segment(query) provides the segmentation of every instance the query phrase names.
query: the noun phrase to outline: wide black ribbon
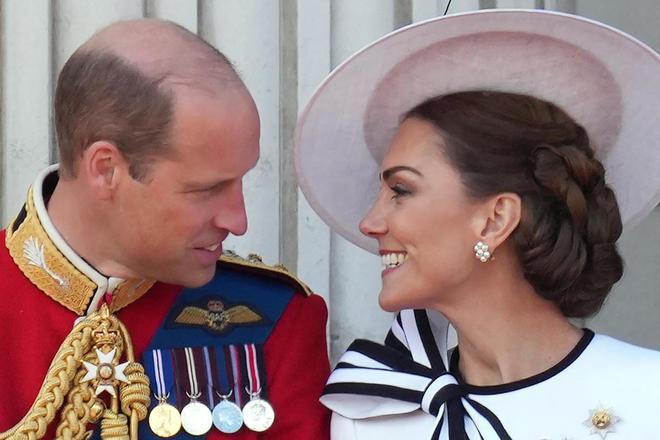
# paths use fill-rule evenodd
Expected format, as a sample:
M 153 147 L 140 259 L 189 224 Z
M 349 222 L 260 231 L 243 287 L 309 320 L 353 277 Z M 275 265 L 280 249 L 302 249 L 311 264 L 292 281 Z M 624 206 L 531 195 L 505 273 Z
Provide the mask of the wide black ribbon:
M 445 431 L 449 440 L 510 440 L 511 438 L 496 415 L 486 407 L 470 397 L 466 387 L 447 367 L 446 342 L 448 323 L 442 315 L 424 310 L 404 310 L 398 314 L 387 337 L 384 345 L 365 340 L 356 340 L 342 357 L 329 379 L 320 401 L 334 411 L 348 418 L 363 419 L 385 415 L 402 414 L 420 409 L 435 417 L 436 421 L 428 439 L 438 440 Z

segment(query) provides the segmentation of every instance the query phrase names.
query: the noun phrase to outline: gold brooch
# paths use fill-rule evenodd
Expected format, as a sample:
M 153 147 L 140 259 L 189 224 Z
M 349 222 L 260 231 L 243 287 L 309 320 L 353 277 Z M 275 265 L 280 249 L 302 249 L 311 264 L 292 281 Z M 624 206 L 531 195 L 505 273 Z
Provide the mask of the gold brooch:
M 605 408 L 601 406 L 589 412 L 589 417 L 582 423 L 586 426 L 590 428 L 590 434 L 598 434 L 603 439 L 605 439 L 608 433 L 616 432 L 615 426 L 621 419 L 615 414 L 611 408 Z

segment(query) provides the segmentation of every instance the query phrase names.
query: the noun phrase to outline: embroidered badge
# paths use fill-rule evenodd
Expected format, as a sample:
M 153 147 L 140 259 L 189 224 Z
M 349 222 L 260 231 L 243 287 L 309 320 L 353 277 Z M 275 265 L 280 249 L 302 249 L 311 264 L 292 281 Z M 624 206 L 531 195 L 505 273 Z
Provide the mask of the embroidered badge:
M 219 298 L 211 298 L 206 301 L 205 307 L 193 306 L 185 306 L 174 320 L 176 324 L 188 326 L 201 327 L 215 333 L 225 333 L 230 331 L 235 326 L 253 324 L 259 324 L 263 322 L 264 318 L 247 305 L 242 304 L 234 305 L 227 307 L 224 301 Z
M 621 419 L 615 414 L 611 408 L 605 408 L 600 406 L 593 410 L 590 410 L 588 418 L 582 423 L 590 429 L 590 434 L 598 434 L 602 440 L 606 438 L 608 433 L 612 433 L 616 432 L 615 426 Z
M 24 255 L 28 260 L 30 265 L 39 267 L 58 283 L 62 287 L 68 283 L 61 277 L 52 271 L 48 266 L 45 257 L 43 244 L 41 244 L 37 238 L 31 236 L 25 240 L 23 248 Z

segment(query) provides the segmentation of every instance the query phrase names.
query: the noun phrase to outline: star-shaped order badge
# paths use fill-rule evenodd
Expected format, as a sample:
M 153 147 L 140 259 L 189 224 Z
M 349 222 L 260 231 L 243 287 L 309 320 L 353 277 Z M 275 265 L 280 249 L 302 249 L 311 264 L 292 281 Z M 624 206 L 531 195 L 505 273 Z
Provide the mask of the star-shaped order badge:
M 590 428 L 590 434 L 598 434 L 602 440 L 606 438 L 608 433 L 613 433 L 617 431 L 615 426 L 621 419 L 617 416 L 615 414 L 611 408 L 605 408 L 601 406 L 593 410 L 589 410 L 589 417 L 582 423 L 586 426 Z
M 100 395 L 103 391 L 107 391 L 111 396 L 116 397 L 116 390 L 114 384 L 115 381 L 130 383 L 124 373 L 125 368 L 129 365 L 129 361 L 118 365 L 114 365 L 113 360 L 117 348 L 113 348 L 109 353 L 104 353 L 97 348 L 96 353 L 99 364 L 94 364 L 86 361 L 82 361 L 87 371 L 86 375 L 81 379 L 81 383 L 93 380 L 98 380 L 98 384 L 95 391 L 96 396 Z

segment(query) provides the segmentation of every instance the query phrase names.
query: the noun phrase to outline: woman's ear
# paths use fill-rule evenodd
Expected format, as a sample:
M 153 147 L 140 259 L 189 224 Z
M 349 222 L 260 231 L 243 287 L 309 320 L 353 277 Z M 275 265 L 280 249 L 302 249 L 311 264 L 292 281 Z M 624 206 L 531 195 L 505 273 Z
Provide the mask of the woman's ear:
M 490 245 L 491 253 L 511 235 L 519 224 L 521 217 L 521 199 L 518 194 L 506 192 L 498 194 L 488 199 L 483 205 L 483 209 L 481 217 L 481 229 L 479 232 L 479 240 Z

